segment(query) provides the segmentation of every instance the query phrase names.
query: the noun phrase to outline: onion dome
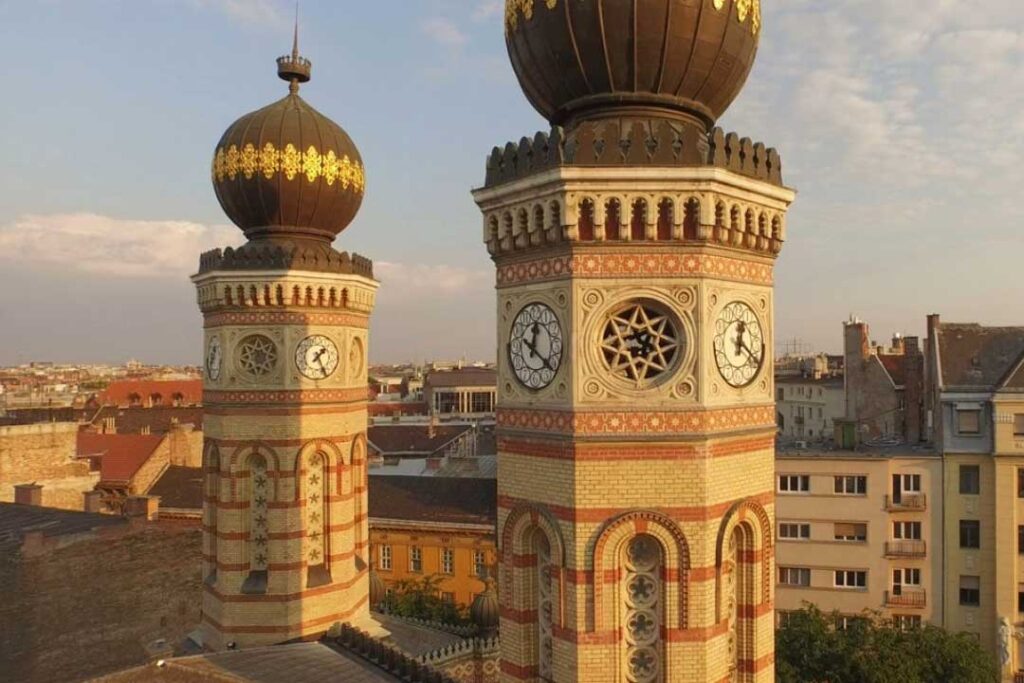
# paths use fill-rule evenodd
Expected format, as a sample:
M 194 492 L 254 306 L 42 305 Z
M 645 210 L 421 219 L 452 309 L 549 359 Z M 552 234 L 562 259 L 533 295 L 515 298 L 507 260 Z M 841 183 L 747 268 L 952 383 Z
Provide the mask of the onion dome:
M 506 41 L 512 64 L 523 90 L 534 107 L 554 125 L 570 127 L 580 120 L 613 116 L 680 119 L 707 131 L 735 99 L 745 82 L 755 58 L 761 26 L 760 0 L 583 0 L 506 0 Z
M 470 616 L 473 622 L 479 628 L 482 635 L 489 636 L 497 632 L 500 621 L 499 605 L 495 581 L 489 576 L 486 580 L 486 590 L 475 597 L 470 607 Z
M 292 53 L 277 60 L 279 77 L 289 82 L 289 94 L 275 103 L 241 117 L 227 129 L 216 148 L 212 170 L 214 188 L 221 206 L 232 221 L 241 228 L 250 240 L 282 238 L 305 238 L 329 243 L 352 222 L 362 202 L 365 186 L 363 162 L 354 143 L 342 128 L 309 105 L 298 93 L 299 84 L 310 80 L 311 62 L 298 54 L 297 31 Z

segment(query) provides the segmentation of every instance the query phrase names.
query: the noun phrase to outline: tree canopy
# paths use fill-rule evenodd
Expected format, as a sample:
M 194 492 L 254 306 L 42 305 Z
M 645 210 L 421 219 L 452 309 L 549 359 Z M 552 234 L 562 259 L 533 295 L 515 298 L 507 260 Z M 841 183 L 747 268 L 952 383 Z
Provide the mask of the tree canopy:
M 966 633 L 952 633 L 931 624 L 904 628 L 874 613 L 867 613 L 861 618 L 847 620 L 845 628 L 836 628 L 838 614 L 827 615 L 811 604 L 803 609 L 789 614 L 776 633 L 776 674 L 778 683 L 982 683 L 1000 680 L 995 658 L 981 647 L 976 637 Z

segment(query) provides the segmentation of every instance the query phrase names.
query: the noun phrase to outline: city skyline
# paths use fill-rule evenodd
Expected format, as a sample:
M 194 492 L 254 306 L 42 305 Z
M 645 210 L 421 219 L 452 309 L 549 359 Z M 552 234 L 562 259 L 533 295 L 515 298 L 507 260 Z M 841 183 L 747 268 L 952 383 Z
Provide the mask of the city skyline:
M 60 2 L 0 6 L 0 23 L 13 56 L 0 70 L 33 105 L 0 112 L 0 142 L 14 162 L 0 173 L 0 365 L 39 360 L 112 361 L 141 356 L 151 362 L 198 363 L 202 352 L 189 279 L 202 249 L 240 244 L 243 236 L 223 217 L 209 183 L 209 162 L 220 131 L 241 112 L 285 93 L 273 75 L 273 58 L 289 48 L 291 3 L 266 1 L 184 0 L 164 3 Z M 824 9 L 804 0 L 765 6 L 765 38 L 748 86 L 721 124 L 777 146 L 783 157 L 785 182 L 802 193 L 789 218 L 789 243 L 776 269 L 778 341 L 799 337 L 815 351 L 840 347 L 840 322 L 852 313 L 870 320 L 880 343 L 896 332 L 922 335 L 927 312 L 951 321 L 1012 324 L 1012 312 L 1000 302 L 1024 295 L 1024 287 L 1013 279 L 1015 233 L 1023 214 L 1013 195 L 1024 174 L 1014 161 L 1024 150 L 1023 20 L 1008 0 L 984 4 L 940 2 L 926 13 L 901 5 L 860 12 L 855 1 Z M 420 358 L 491 358 L 494 352 L 493 275 L 481 245 L 482 229 L 468 190 L 483 183 L 484 150 L 545 125 L 520 94 L 500 40 L 502 3 L 431 0 L 397 17 L 383 8 L 308 2 L 302 6 L 302 49 L 314 62 L 314 78 L 303 95 L 358 139 L 367 167 L 368 187 L 363 211 L 335 246 L 370 257 L 383 284 L 372 333 L 371 360 L 378 363 Z

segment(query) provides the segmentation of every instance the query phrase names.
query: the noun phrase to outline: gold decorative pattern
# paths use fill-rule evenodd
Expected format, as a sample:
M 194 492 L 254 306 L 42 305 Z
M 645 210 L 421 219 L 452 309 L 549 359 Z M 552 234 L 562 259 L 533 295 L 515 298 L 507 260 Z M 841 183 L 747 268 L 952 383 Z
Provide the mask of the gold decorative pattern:
M 524 21 L 530 21 L 533 17 L 535 0 L 506 0 L 505 11 L 505 23 L 506 33 L 512 33 L 518 28 L 521 14 Z M 751 29 L 754 36 L 759 33 L 761 26 L 761 0 L 734 0 L 739 23 L 745 23 L 749 16 L 751 20 Z M 711 0 L 715 10 L 721 11 L 725 8 L 726 0 Z M 550 11 L 557 6 L 558 0 L 543 0 L 546 6 Z
M 338 182 L 344 190 L 351 189 L 354 193 L 361 194 L 365 191 L 365 174 L 363 166 L 346 155 L 338 156 L 334 150 L 321 151 L 311 145 L 303 152 L 290 143 L 279 151 L 272 142 L 268 142 L 259 150 L 250 142 L 240 148 L 234 144 L 216 149 L 212 165 L 212 174 L 214 182 L 234 181 L 240 174 L 248 181 L 260 174 L 268 181 L 279 173 L 291 182 L 301 175 L 310 183 L 323 179 L 329 187 Z
M 498 409 L 496 413 L 497 426 L 502 428 L 562 434 L 636 436 L 654 434 L 701 434 L 753 428 L 773 428 L 775 424 L 775 407 L 771 405 L 705 410 L 660 411 L 638 410 L 610 411 L 565 411 L 522 409 Z

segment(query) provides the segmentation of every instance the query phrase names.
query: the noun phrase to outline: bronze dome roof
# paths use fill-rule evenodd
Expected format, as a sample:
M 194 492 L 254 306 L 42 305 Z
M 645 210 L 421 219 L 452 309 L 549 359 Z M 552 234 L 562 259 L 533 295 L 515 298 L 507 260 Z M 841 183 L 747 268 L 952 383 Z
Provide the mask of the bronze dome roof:
M 309 80 L 310 64 L 293 50 L 292 55 L 278 59 L 279 76 L 290 82 L 288 95 L 275 103 L 241 117 L 227 129 L 217 146 L 212 165 L 213 183 L 218 200 L 229 218 L 244 231 L 249 239 L 282 237 L 319 239 L 329 242 L 350 224 L 362 203 L 365 186 L 364 164 L 353 141 L 341 127 L 317 111 L 298 95 L 298 83 Z
M 755 59 L 761 25 L 761 0 L 506 0 L 506 41 L 512 64 L 523 90 L 534 107 L 554 125 L 571 125 L 580 119 L 628 115 L 690 120 L 707 130 L 726 109 L 741 90 Z

